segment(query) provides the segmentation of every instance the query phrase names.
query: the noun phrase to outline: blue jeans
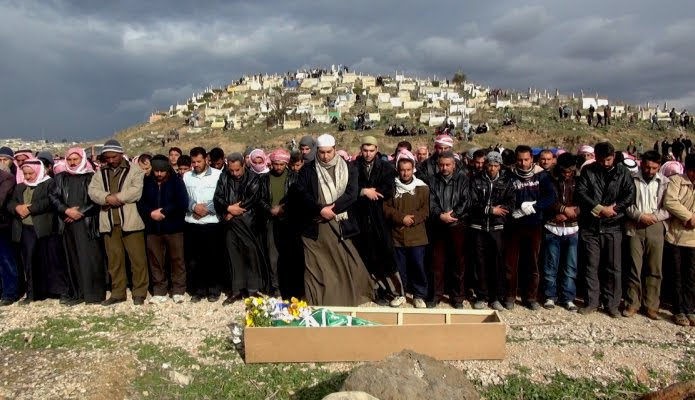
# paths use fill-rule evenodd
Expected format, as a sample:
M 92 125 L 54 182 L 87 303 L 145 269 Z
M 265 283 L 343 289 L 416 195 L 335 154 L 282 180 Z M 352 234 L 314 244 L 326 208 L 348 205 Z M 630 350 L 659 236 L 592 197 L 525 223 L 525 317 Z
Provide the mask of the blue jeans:
M 559 267 L 562 265 L 559 299 L 562 305 L 570 301 L 574 301 L 576 296 L 577 255 L 578 239 L 578 233 L 564 236 L 558 236 L 546 231 L 544 235 L 545 242 L 544 263 L 544 278 L 545 286 L 544 293 L 546 298 L 554 301 L 558 301 L 557 284 Z
M 2 290 L 2 299 L 16 301 L 19 297 L 19 285 L 18 270 L 13 247 L 9 240 L 7 238 L 0 236 L 0 283 Z
M 416 298 L 425 299 L 427 296 L 428 288 L 427 275 L 424 262 L 426 246 L 414 246 L 412 247 L 395 247 L 395 255 L 404 291 L 408 290 L 408 286 L 412 287 L 413 296 Z

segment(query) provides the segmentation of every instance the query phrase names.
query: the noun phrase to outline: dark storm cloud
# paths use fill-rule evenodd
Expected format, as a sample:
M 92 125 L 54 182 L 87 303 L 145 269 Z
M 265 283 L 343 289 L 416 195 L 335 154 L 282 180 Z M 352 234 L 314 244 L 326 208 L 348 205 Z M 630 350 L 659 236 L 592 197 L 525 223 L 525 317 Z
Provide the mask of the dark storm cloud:
M 0 137 L 40 137 L 42 129 L 49 138 L 103 138 L 122 128 L 143 121 L 151 111 L 182 101 L 209 84 L 223 85 L 247 73 L 283 72 L 302 67 L 343 63 L 364 72 L 393 74 L 396 70 L 419 76 L 449 77 L 461 68 L 474 80 L 490 86 L 524 90 L 529 86 L 579 93 L 580 89 L 631 102 L 664 101 L 683 107 L 695 107 L 694 58 L 688 55 L 695 35 L 695 16 L 687 1 L 675 1 L 662 4 L 627 1 L 608 2 L 592 0 L 575 3 L 551 1 L 517 2 L 513 1 L 483 2 L 350 1 L 336 2 L 297 1 L 267 2 L 207 1 L 197 3 L 156 0 L 146 1 L 96 2 L 86 1 L 0 2 L 0 115 L 3 121 Z

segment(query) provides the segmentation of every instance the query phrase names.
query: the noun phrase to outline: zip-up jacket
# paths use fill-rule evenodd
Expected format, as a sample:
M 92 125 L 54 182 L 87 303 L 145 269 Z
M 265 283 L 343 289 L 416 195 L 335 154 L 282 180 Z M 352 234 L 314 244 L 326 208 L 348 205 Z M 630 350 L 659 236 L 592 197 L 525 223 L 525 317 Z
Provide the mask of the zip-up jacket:
M 574 195 L 576 184 L 576 180 L 572 177 L 565 179 L 556 174 L 552 178 L 553 186 L 556 196 L 556 202 L 551 206 L 547 212 L 548 219 L 546 223 L 548 225 L 563 227 L 576 227 L 578 224 L 578 218 L 569 218 L 563 222 L 557 220 L 556 218 L 558 214 L 563 214 L 566 207 L 573 207 L 577 206 L 574 201 Z
M 497 206 L 504 208 L 512 213 L 515 202 L 515 196 L 514 189 L 507 174 L 500 171 L 495 179 L 491 179 L 485 171 L 475 174 L 470 183 L 470 197 L 471 205 L 469 211 L 469 226 L 474 229 L 488 231 L 486 232 L 503 230 L 506 220 L 506 216 L 497 216 L 492 213 L 492 209 Z
M 469 204 L 469 177 L 458 168 L 452 175 L 448 181 L 439 173 L 435 174 L 429 181 L 430 193 L 430 219 L 436 223 L 443 224 L 440 218 L 440 214 L 453 210 L 452 216 L 459 221 L 446 225 L 453 226 L 463 223 L 466 217 Z
M 184 224 L 184 220 L 188 205 L 188 196 L 187 191 L 182 179 L 174 172 L 172 168 L 168 179 L 163 182 L 159 185 L 153 175 L 149 176 L 144 179 L 142 198 L 137 203 L 139 212 L 145 224 L 146 233 L 159 235 L 183 232 Z M 151 212 L 162 207 L 162 213 L 166 217 L 161 221 L 156 221 L 151 218 Z
M 514 208 L 516 210 L 520 209 L 524 202 L 536 201 L 534 207 L 535 213 L 516 218 L 509 216 L 509 223 L 519 226 L 538 226 L 544 222 L 544 212 L 555 203 L 556 198 L 551 179 L 548 173 L 536 165 L 530 177 L 524 177 L 520 175 L 516 168 L 512 168 L 508 173 L 515 191 L 516 198 Z

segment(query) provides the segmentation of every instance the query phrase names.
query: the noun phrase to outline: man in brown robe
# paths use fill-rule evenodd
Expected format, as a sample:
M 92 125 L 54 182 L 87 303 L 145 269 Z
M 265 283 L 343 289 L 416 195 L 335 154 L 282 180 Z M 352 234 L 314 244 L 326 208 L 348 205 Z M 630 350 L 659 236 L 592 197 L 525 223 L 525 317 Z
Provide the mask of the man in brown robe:
M 358 197 L 357 169 L 347 164 L 341 157 L 336 157 L 335 140 L 332 136 L 325 134 L 318 138 L 318 147 L 315 160 L 307 162 L 299 173 L 298 179 L 291 194 L 290 201 L 294 203 L 293 209 L 300 213 L 302 237 L 305 259 L 305 295 L 309 304 L 318 305 L 355 306 L 369 301 L 372 293 L 369 275 L 351 239 L 360 232 L 356 221 L 351 214 L 351 208 Z

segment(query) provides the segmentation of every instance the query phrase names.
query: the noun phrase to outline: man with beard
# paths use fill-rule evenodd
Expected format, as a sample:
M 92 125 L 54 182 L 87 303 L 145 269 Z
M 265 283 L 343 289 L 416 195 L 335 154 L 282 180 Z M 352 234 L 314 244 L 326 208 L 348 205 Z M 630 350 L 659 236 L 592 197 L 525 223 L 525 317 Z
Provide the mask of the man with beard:
M 23 149 L 15 152 L 14 155 L 14 160 L 16 167 L 16 183 L 19 184 L 24 182 L 24 175 L 21 169 L 22 166 L 25 161 L 34 158 L 34 152 L 28 149 Z
M 516 299 L 518 285 L 522 288 L 522 302 L 530 309 L 534 311 L 539 310 L 538 293 L 540 276 L 539 271 L 539 256 L 542 236 L 543 222 L 543 214 L 546 209 L 555 203 L 556 195 L 550 178 L 547 172 L 533 163 L 532 148 L 521 144 L 515 149 L 516 159 L 516 164 L 510 171 L 510 177 L 515 190 L 516 199 L 515 206 L 505 232 L 505 246 L 506 290 L 504 307 L 510 310 L 513 309 Z
M 208 155 L 209 160 L 208 161 L 210 166 L 220 171 L 223 171 L 225 164 L 225 154 L 223 150 L 218 147 L 214 147 L 216 148 L 211 149 Z
M 130 260 L 133 287 L 132 292 L 134 305 L 143 305 L 147 294 L 149 280 L 144 238 L 144 224 L 137 210 L 136 202 L 140 199 L 142 192 L 144 173 L 138 166 L 131 165 L 123 156 L 123 148 L 117 140 L 109 140 L 104 145 L 102 154 L 106 164 L 93 176 L 88 188 L 89 198 L 102 207 L 99 216 L 99 230 L 103 234 L 108 263 L 108 268 L 112 283 L 111 296 L 101 304 L 108 306 L 125 301 L 127 284 L 126 265 L 126 253 Z
M 418 169 L 418 177 L 427 183 L 439 170 L 438 157 L 444 152 L 449 152 L 453 151 L 454 142 L 452 137 L 443 133 L 435 138 L 434 152 L 424 163 L 421 168 Z M 467 173 L 462 163 L 458 160 L 454 158 L 456 169 L 461 170 L 465 173 Z
M 359 228 L 355 219 L 351 215 L 351 209 L 359 196 L 357 168 L 349 165 L 336 153 L 335 138 L 328 134 L 323 134 L 318 139 L 317 159 L 309 162 L 301 169 L 291 197 L 291 207 L 297 214 L 304 247 L 305 263 L 304 283 L 305 287 L 305 295 L 309 304 L 318 305 L 356 306 L 369 301 L 371 294 L 370 279 L 367 271 L 351 239 L 359 233 Z
M 155 155 L 151 161 L 153 171 L 152 175 L 144 179 L 143 194 L 138 203 L 138 210 L 145 223 L 147 253 L 153 285 L 151 303 L 163 303 L 167 301 L 167 293 L 170 285 L 173 302 L 178 303 L 183 303 L 186 289 L 186 275 L 184 259 L 184 239 L 183 235 L 184 219 L 188 205 L 188 197 L 184 183 L 172 168 L 169 160 L 163 155 Z M 171 282 L 167 280 L 166 263 L 171 267 Z
M 429 155 L 429 148 L 426 146 L 420 146 L 416 149 L 415 154 L 417 166 L 423 163 L 428 159 Z
M 269 273 L 270 295 L 277 295 L 278 289 L 284 298 L 296 297 L 301 294 L 301 275 L 294 272 L 296 268 L 292 268 L 295 263 L 292 246 L 302 245 L 295 240 L 298 235 L 293 235 L 286 217 L 286 197 L 290 188 L 296 180 L 296 174 L 287 168 L 290 157 L 289 152 L 283 149 L 277 149 L 269 155 L 271 166 L 269 173 L 262 175 L 261 182 L 263 193 L 260 203 L 264 218 L 267 218 L 266 230 L 266 242 L 270 267 Z
M 391 301 L 395 302 L 393 306 L 401 306 L 405 301 L 403 290 L 395 259 L 392 237 L 386 223 L 383 210 L 384 201 L 388 201 L 393 197 L 394 183 L 397 174 L 392 164 L 382 159 L 378 149 L 377 139 L 372 136 L 367 136 L 362 139 L 361 153 L 354 163 L 358 170 L 358 179 L 359 197 L 355 205 L 354 209 L 360 232 L 355 238 L 355 244 L 364 263 L 374 280 L 378 285 L 376 303 L 382 305 L 386 305 Z
M 408 150 L 402 150 L 396 156 L 396 164 L 399 176 L 395 180 L 394 198 L 384 201 L 384 215 L 390 221 L 391 233 L 395 248 L 396 258 L 403 287 L 405 292 L 409 282 L 412 289 L 414 307 L 419 308 L 425 308 L 428 289 L 427 274 L 425 266 L 425 249 L 428 243 L 428 239 L 425 224 L 429 214 L 429 189 L 425 183 L 414 176 L 415 158 Z M 402 305 L 406 301 L 403 296 L 392 300 L 391 305 L 395 307 Z
M 474 261 L 476 273 L 475 291 L 477 296 L 473 309 L 483 309 L 487 305 L 498 311 L 504 311 L 502 304 L 504 291 L 503 232 L 506 221 L 506 216 L 513 210 L 515 199 L 514 189 L 507 175 L 501 173 L 502 155 L 498 152 L 494 151 L 487 153 L 484 171 L 471 178 L 470 188 L 471 204 L 469 220 L 469 230 L 473 244 L 472 257 Z
M 453 152 L 447 151 L 438 154 L 439 171 L 430 180 L 430 228 L 432 248 L 430 292 L 427 304 L 429 308 L 436 307 L 445 292 L 445 283 L 449 284 L 449 296 L 451 304 L 456 308 L 463 308 L 464 294 L 465 250 L 465 226 L 463 222 L 469 205 L 469 180 L 467 174 L 457 167 Z
M 218 217 L 213 202 L 214 195 L 221 171 L 208 165 L 206 151 L 201 147 L 195 147 L 190 152 L 192 170 L 184 175 L 183 179 L 185 184 L 189 200 L 188 209 L 185 217 L 184 240 L 184 255 L 186 259 L 187 270 L 186 274 L 188 290 L 191 295 L 191 302 L 198 302 L 205 296 L 209 302 L 216 302 L 219 298 L 221 289 L 220 282 L 222 275 L 219 258 L 222 254 L 221 249 L 222 245 Z
M 485 169 L 486 155 L 486 151 L 483 149 L 478 149 L 473 152 L 472 157 L 470 161 L 469 176 L 472 177 L 480 173 Z
M 627 209 L 626 233 L 628 237 L 631 261 L 630 268 L 628 275 L 623 316 L 630 317 L 643 308 L 646 316 L 653 320 L 659 319 L 658 315 L 662 277 L 662 265 L 664 245 L 664 222 L 670 218 L 670 214 L 663 207 L 663 197 L 670 180 L 658 172 L 661 166 L 661 155 L 653 151 L 648 151 L 641 155 L 640 173 L 634 174 L 633 179 L 636 190 L 635 204 Z
M 299 150 L 302 155 L 305 162 L 312 161 L 315 159 L 316 147 L 316 141 L 310 135 L 306 135 L 301 138 L 299 144 Z
M 626 211 L 635 201 L 635 185 L 629 172 L 625 166 L 615 163 L 615 148 L 608 142 L 600 142 L 594 148 L 595 162 L 583 168 L 575 189 L 575 198 L 581 210 L 579 223 L 580 231 L 580 240 L 586 263 L 586 278 L 587 294 L 584 307 L 578 311 L 585 315 L 597 310 L 602 299 L 605 303 L 603 308 L 613 318 L 621 317 L 618 309 L 621 298 L 621 272 L 623 225 Z
M 87 159 L 85 151 L 81 148 L 69 148 L 66 154 L 66 170 L 56 175 L 54 184 L 49 194 L 52 205 L 59 215 L 59 230 L 63 236 L 63 241 L 68 263 L 68 272 L 71 296 L 75 303 L 85 302 L 89 304 L 98 303 L 105 300 L 106 288 L 106 274 L 99 234 L 99 207 L 89 197 L 88 189 L 94 174 L 93 168 Z
M 246 168 L 243 155 L 239 153 L 232 153 L 228 162 L 229 166 L 220 176 L 214 196 L 214 203 L 217 214 L 221 216 L 225 234 L 224 239 L 228 257 L 227 289 L 227 298 L 223 304 L 232 304 L 238 297 L 256 295 L 260 292 L 266 292 L 267 286 L 267 262 L 259 234 L 261 221 L 258 211 L 263 193 L 260 183 L 259 175 L 249 172 Z

